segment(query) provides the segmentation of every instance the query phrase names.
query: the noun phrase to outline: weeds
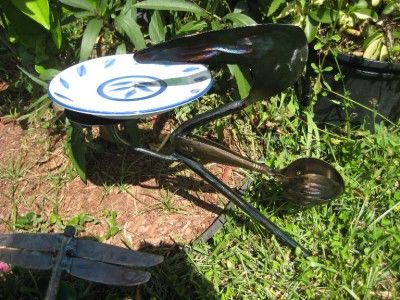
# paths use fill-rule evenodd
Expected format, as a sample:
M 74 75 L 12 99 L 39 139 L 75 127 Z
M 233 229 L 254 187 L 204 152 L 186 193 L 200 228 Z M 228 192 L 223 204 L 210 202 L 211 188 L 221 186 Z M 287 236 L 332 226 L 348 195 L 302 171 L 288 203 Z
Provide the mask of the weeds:
M 367 124 L 353 129 L 346 114 L 346 126 L 323 128 L 316 126 L 312 109 L 299 106 L 295 89 L 289 89 L 280 95 L 254 105 L 241 114 L 220 120 L 200 129 L 195 133 L 211 136 L 246 154 L 275 168 L 282 168 L 294 159 L 304 156 L 320 157 L 335 165 L 346 181 L 345 194 L 327 205 L 297 212 L 284 210 L 278 184 L 262 175 L 248 174 L 251 183 L 244 196 L 266 216 L 312 251 L 315 255 L 307 260 L 293 254 L 235 208 L 228 211 L 226 224 L 209 243 L 196 243 L 189 245 L 178 245 L 176 249 L 157 247 L 151 250 L 163 254 L 166 262 L 153 272 L 153 280 L 141 288 L 145 297 L 157 299 L 379 299 L 398 299 L 400 295 L 400 217 L 400 146 L 399 123 L 373 124 L 375 132 L 371 133 Z M 21 183 L 32 175 L 22 159 L 0 166 L 0 183 L 8 188 L 0 192 L 6 195 L 10 210 L 0 226 L 6 224 L 8 230 L 43 232 L 60 231 L 67 225 L 74 225 L 80 235 L 91 225 L 105 225 L 97 237 L 103 240 L 118 238 L 124 225 L 117 222 L 119 212 L 110 208 L 97 215 L 82 210 L 63 217 L 59 211 L 66 195 L 61 195 L 61 189 L 72 182 L 77 174 L 86 179 L 87 164 L 95 155 L 100 156 L 110 150 L 109 144 L 96 144 L 93 138 L 80 127 L 65 126 L 56 119 L 47 99 L 37 87 L 17 70 L 1 60 L 1 74 L 12 71 L 12 75 L 3 79 L 14 84 L 6 91 L 0 91 L 3 103 L 0 108 L 1 115 L 46 129 L 57 127 L 68 134 L 69 143 L 65 150 L 73 157 L 73 164 L 37 175 L 39 179 L 49 183 L 54 194 L 40 193 L 34 207 L 28 204 L 26 195 Z M 133 44 L 155 43 L 175 35 L 182 35 L 207 29 L 233 26 L 235 15 L 229 1 L 193 1 L 191 8 L 200 14 L 194 17 L 193 12 L 171 12 L 167 8 L 180 1 L 157 2 L 159 10 L 149 9 L 147 14 L 153 27 L 151 32 L 131 31 L 127 28 L 114 28 L 122 18 L 136 11 L 145 2 L 138 2 L 130 12 L 126 10 L 137 1 L 114 1 L 110 7 L 102 6 L 108 2 L 103 0 L 96 8 L 89 6 L 68 10 L 68 20 L 76 20 L 63 27 L 65 47 L 61 49 L 59 68 L 77 61 L 93 54 L 94 39 L 77 51 L 83 32 L 102 30 L 94 51 L 106 50 L 111 53 L 133 50 Z M 199 101 L 174 110 L 172 128 L 197 114 L 218 106 L 247 93 L 248 85 L 235 66 L 229 69 L 213 70 L 217 82 L 210 94 Z M 43 298 L 49 275 L 14 269 L 13 277 L 0 277 L 0 298 L 14 299 L 19 297 Z M 129 190 L 131 180 L 137 172 L 137 165 L 144 159 L 140 157 L 128 161 L 126 153 L 118 156 L 119 166 L 105 166 L 100 170 L 107 179 L 99 183 L 105 196 L 116 192 L 136 198 Z M 110 289 L 67 278 L 62 284 L 60 294 L 70 299 L 97 298 L 136 298 L 136 290 Z M 186 213 L 182 208 L 175 206 L 172 200 L 180 187 L 174 187 L 174 192 L 166 188 L 161 189 L 156 205 L 149 206 L 149 211 L 157 209 L 167 214 Z M 317 64 L 311 66 L 315 72 L 314 92 L 329 93 L 329 88 L 324 84 L 323 75 L 331 69 Z M 98 16 L 104 22 L 95 21 L 89 26 L 82 12 L 89 9 L 91 22 Z M 355 105 L 347 95 L 341 95 L 345 108 Z M 127 134 L 134 139 L 137 134 L 133 123 Z M 132 242 L 124 235 L 121 241 L 132 248 Z M 41 69 L 42 80 L 51 73 Z M 25 55 L 41 49 L 24 49 Z M 63 1 L 63 3 L 81 5 L 77 1 Z M 193 3 L 201 3 L 206 12 Z M 6 51 L 0 45 L 0 56 Z M 26 98 L 36 99 L 27 104 Z M 18 211 L 19 207 L 25 207 L 23 213 Z M 112 172 L 114 168 L 119 170 L 117 175 Z M 335 79 L 343 80 L 340 73 Z

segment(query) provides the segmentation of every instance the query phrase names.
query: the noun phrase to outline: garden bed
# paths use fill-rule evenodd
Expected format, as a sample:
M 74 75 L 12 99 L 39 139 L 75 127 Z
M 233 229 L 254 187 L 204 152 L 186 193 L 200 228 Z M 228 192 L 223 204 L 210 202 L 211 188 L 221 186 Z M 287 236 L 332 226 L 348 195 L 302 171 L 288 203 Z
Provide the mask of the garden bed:
M 64 151 L 64 136 L 62 132 L 49 133 L 47 129 L 39 128 L 24 129 L 16 123 L 2 119 L 0 123 L 0 137 L 3 151 L 0 155 L 0 165 L 3 170 L 0 185 L 2 192 L 0 196 L 0 217 L 3 221 L 0 227 L 0 232 L 7 232 L 14 228 L 7 223 L 13 224 L 15 230 L 42 231 L 61 231 L 61 227 L 69 223 L 83 230 L 82 236 L 93 236 L 112 244 L 121 245 L 126 244 L 136 249 L 147 246 L 186 244 L 200 236 L 215 220 L 223 211 L 226 200 L 184 166 L 176 163 L 172 164 L 146 157 L 130 155 L 110 144 L 106 144 L 106 150 L 89 161 L 88 172 L 89 181 L 85 183 L 72 172 L 69 160 Z M 238 170 L 215 164 L 209 164 L 207 168 L 232 187 L 240 187 L 244 177 Z

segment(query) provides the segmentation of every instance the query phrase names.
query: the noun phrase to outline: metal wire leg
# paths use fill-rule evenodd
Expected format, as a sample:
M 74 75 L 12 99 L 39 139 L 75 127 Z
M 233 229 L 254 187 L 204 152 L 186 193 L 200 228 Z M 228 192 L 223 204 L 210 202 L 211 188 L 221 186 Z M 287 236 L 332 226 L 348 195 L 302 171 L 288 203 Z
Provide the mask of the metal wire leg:
M 258 210 L 246 202 L 243 198 L 213 175 L 200 164 L 185 156 L 180 154 L 176 154 L 176 157 L 182 162 L 226 197 L 230 200 L 252 218 L 262 225 L 266 229 L 277 237 L 277 239 L 286 245 L 294 251 L 295 251 L 297 247 L 300 248 L 304 257 L 307 257 L 311 255 L 310 251 L 309 251 L 303 247 L 294 240 L 286 233 L 260 213 Z
M 244 100 L 235 100 L 237 101 L 230 102 L 222 106 L 212 110 L 193 117 L 182 124 L 171 134 L 171 142 L 174 143 L 174 137 L 180 135 L 185 135 L 195 128 L 204 124 L 210 122 L 214 120 L 237 112 L 243 109 L 243 108 L 249 104 Z

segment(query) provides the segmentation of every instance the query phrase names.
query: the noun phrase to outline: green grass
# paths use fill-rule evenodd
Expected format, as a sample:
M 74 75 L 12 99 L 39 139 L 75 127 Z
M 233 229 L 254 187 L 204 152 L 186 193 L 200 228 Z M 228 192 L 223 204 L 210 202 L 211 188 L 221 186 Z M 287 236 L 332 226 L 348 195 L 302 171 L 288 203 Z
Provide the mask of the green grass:
M 400 124 L 387 126 L 376 124 L 374 133 L 367 131 L 368 125 L 349 130 L 343 126 L 319 129 L 313 121 L 313 114 L 310 108 L 300 109 L 294 93 L 291 89 L 267 101 L 255 104 L 244 112 L 196 130 L 196 134 L 222 139 L 226 128 L 231 133 L 234 149 L 239 149 L 255 160 L 261 161 L 274 168 L 282 168 L 295 159 L 306 156 L 318 157 L 334 165 L 344 178 L 346 189 L 342 196 L 325 205 L 301 211 L 286 208 L 283 204 L 279 184 L 271 178 L 250 173 L 251 184 L 243 196 L 275 223 L 290 234 L 315 255 L 307 259 L 293 253 L 236 208 L 227 210 L 227 224 L 207 243 L 200 242 L 190 245 L 180 245 L 174 248 L 160 247 L 146 250 L 162 254 L 166 258 L 162 266 L 152 269 L 152 280 L 140 288 L 142 298 L 161 299 L 400 299 Z M 5 165 L 0 165 L 0 180 L 9 183 L 9 189 L 2 191 L 10 201 L 9 219 L 1 220 L 11 230 L 37 232 L 60 231 L 67 225 L 74 225 L 83 236 L 85 227 L 100 222 L 107 225 L 98 238 L 104 240 L 114 237 L 125 225 L 116 223 L 118 212 L 111 209 L 95 217 L 83 211 L 64 219 L 58 214 L 62 199 L 57 195 L 63 186 L 77 177 L 71 163 L 35 178 L 20 158 Z M 50 274 L 46 272 L 36 272 L 13 268 L 13 274 L 0 277 L 0 299 L 14 299 L 21 297 L 40 300 L 45 294 Z M 110 287 L 93 284 L 65 276 L 60 291 L 61 299 L 136 299 L 137 289 Z M 235 98 L 227 73 L 218 69 L 215 76 L 218 82 L 210 94 L 195 102 L 176 110 L 174 114 L 175 126 L 197 114 L 218 106 Z M 35 100 L 32 84 L 16 75 L 15 89 L 2 94 L 4 100 L 0 108 L 0 115 L 6 115 L 13 120 L 20 118 L 26 104 L 23 99 L 31 95 Z M 112 172 L 100 175 L 107 179 L 103 184 L 104 194 L 129 192 L 128 179 L 137 176 L 136 161 L 127 160 L 128 153 L 121 148 L 117 158 L 121 160 L 119 178 Z M 64 123 L 54 123 L 54 113 L 45 104 L 38 111 L 33 111 L 23 123 L 32 134 L 39 128 L 49 130 L 48 138 L 37 143 L 44 143 L 51 157 L 52 131 L 64 132 Z M 42 192 L 40 207 L 33 207 L 32 200 L 26 197 L 22 182 L 33 179 L 50 182 L 51 190 Z M 160 204 L 148 210 L 158 209 L 164 213 L 186 213 L 184 209 L 173 207 L 171 203 L 172 191 L 160 190 Z M 93 152 L 107 152 L 107 146 L 91 141 L 88 148 Z M 28 212 L 20 213 L 17 208 L 22 203 Z M 124 236 L 124 243 L 129 247 L 129 239 Z M 45 206 L 50 207 L 50 213 L 46 213 Z
M 386 127 L 377 123 L 374 134 L 361 129 L 353 130 L 350 138 L 343 131 L 319 130 L 308 116 L 310 112 L 300 112 L 292 93 L 288 92 L 279 98 L 274 98 L 269 106 L 262 105 L 258 115 L 252 113 L 223 121 L 224 125 L 232 129 L 232 134 L 240 141 L 239 146 L 256 159 L 262 159 L 272 167 L 281 168 L 296 158 L 309 155 L 322 158 L 333 164 L 343 176 L 346 184 L 345 193 L 339 198 L 326 205 L 300 211 L 282 209 L 279 185 L 270 178 L 255 174 L 248 174 L 252 182 L 244 196 L 266 216 L 290 234 L 305 247 L 311 250 L 315 255 L 307 259 L 293 253 L 237 209 L 227 211 L 227 222 L 209 243 L 198 243 L 172 248 L 147 249 L 164 255 L 165 261 L 161 266 L 153 270 L 153 277 L 149 283 L 140 288 L 142 297 L 156 299 L 278 299 L 398 299 L 400 295 L 400 170 L 400 136 L 398 127 Z M 58 199 L 52 199 L 54 210 L 53 218 L 45 218 L 41 214 L 14 215 L 10 222 L 10 228 L 32 231 L 45 231 L 50 226 L 74 224 L 82 231 L 88 223 L 99 221 L 92 216 L 81 213 L 68 220 L 61 220 L 57 213 Z M 49 274 L 27 272 L 16 268 L 13 276 L 1 279 L 0 295 L 12 298 L 14 288 L 22 294 L 40 298 L 44 293 Z M 77 299 L 83 292 L 84 298 L 135 299 L 136 289 L 115 288 L 86 283 L 66 276 L 62 288 L 62 293 L 68 293 Z M 17 161 L 7 166 L 2 166 L 2 180 L 10 180 L 16 183 L 27 173 L 23 165 Z M 109 238 L 121 229 L 115 221 L 117 212 L 110 211 L 99 217 L 109 225 L 101 237 Z M 72 177 L 68 168 L 63 172 L 55 173 L 52 182 L 56 189 Z M 163 210 L 170 211 L 168 195 L 164 195 Z M 116 181 L 114 186 L 121 192 L 128 188 Z M 18 189 L 14 189 L 11 201 L 19 201 Z

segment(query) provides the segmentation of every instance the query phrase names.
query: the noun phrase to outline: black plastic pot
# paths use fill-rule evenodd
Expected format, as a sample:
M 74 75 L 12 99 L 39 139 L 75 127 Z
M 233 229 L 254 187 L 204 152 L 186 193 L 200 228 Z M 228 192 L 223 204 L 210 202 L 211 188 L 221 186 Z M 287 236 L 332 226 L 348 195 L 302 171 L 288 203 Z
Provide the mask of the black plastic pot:
M 339 54 L 337 57 L 337 62 L 331 57 L 327 57 L 326 65 L 332 66 L 334 70 L 330 72 L 324 72 L 324 79 L 336 93 L 345 95 L 345 90 L 349 92 L 349 98 L 360 104 L 352 103 L 348 110 L 350 123 L 360 125 L 366 118 L 372 129 L 375 122 L 379 122 L 384 119 L 379 114 L 393 121 L 398 121 L 400 114 L 400 63 L 391 63 L 369 60 L 349 55 Z M 343 102 L 348 100 L 329 92 L 327 96 L 321 96 L 314 106 L 315 118 L 317 122 L 338 124 L 343 123 L 346 119 Z M 339 72 L 338 65 L 345 78 L 336 82 L 333 77 Z M 377 110 L 378 115 L 362 106 Z M 330 100 L 334 100 L 340 104 L 337 104 Z

